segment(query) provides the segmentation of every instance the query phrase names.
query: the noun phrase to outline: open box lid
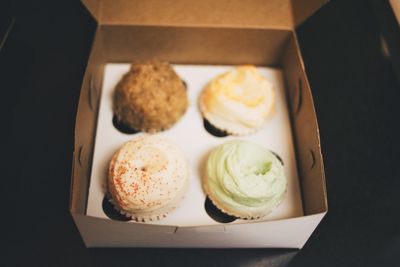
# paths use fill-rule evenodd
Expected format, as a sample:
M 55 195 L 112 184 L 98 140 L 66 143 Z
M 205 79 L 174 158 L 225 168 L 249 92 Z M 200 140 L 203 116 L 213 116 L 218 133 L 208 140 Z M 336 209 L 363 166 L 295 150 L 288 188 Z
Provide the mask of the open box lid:
M 184 0 L 82 0 L 83 3 L 94 17 L 100 25 L 147 25 L 220 27 L 260 28 L 279 29 L 292 29 L 296 27 L 320 8 L 328 0 L 254 0 L 250 1 L 236 0 L 204 0 L 198 1 Z

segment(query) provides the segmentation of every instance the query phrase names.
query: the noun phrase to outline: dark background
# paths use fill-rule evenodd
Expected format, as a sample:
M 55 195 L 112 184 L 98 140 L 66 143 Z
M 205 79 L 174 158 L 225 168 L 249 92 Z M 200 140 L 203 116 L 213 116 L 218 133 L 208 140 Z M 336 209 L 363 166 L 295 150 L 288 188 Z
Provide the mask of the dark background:
M 302 250 L 234 249 L 86 249 L 68 211 L 74 121 L 81 82 L 96 25 L 79 1 L 32 1 L 20 2 L 2 1 L 0 5 L 0 40 L 8 36 L 0 49 L 1 149 L 1 181 L 2 225 L 0 266 L 146 266 L 279 266 L 290 261 L 289 266 L 399 266 L 400 245 L 399 192 L 400 188 L 399 161 L 399 105 L 400 87 L 390 61 L 382 53 L 380 34 L 391 37 L 387 27 L 393 29 L 394 17 L 381 1 L 331 1 L 297 30 L 314 97 L 319 124 L 326 170 L 329 212 Z M 392 22 L 391 26 L 381 21 Z

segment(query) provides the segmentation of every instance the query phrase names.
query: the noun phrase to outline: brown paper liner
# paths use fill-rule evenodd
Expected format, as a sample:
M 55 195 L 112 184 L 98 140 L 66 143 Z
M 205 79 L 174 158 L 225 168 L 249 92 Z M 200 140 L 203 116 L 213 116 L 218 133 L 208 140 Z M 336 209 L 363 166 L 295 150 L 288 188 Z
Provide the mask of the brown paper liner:
M 164 210 L 164 207 L 159 209 L 160 210 L 155 210 L 148 214 L 136 214 L 128 212 L 124 210 L 120 209 L 116 203 L 109 194 L 107 194 L 107 198 L 109 202 L 113 205 L 114 209 L 120 213 L 121 214 L 134 221 L 139 222 L 145 223 L 160 220 L 166 217 L 170 213 L 178 207 L 173 205 L 170 209 Z

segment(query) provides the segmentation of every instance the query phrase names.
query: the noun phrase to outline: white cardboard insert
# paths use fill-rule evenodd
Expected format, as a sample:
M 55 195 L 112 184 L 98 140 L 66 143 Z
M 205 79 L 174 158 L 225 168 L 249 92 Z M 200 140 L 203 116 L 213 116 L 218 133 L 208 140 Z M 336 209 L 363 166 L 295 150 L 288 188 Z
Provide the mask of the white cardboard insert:
M 176 143 L 188 157 L 191 171 L 189 190 L 180 207 L 163 219 L 151 224 L 178 226 L 220 225 L 210 217 L 205 210 L 204 205 L 206 197 L 201 186 L 201 178 L 204 172 L 204 166 L 208 153 L 215 147 L 225 142 L 239 137 L 230 136 L 221 138 L 212 136 L 204 129 L 202 116 L 198 108 L 198 98 L 201 91 L 208 81 L 220 74 L 234 67 L 232 66 L 182 65 L 173 65 L 176 72 L 187 84 L 187 89 L 189 100 L 189 107 L 183 117 L 171 128 L 159 134 Z M 276 95 L 275 111 L 261 130 L 251 135 L 239 138 L 257 143 L 271 150 L 280 156 L 284 163 L 284 170 L 289 183 L 284 201 L 270 214 L 257 221 L 266 221 L 299 217 L 303 215 L 302 203 L 297 170 L 292 136 L 282 71 L 274 68 L 257 67 L 261 74 L 274 84 Z M 87 215 L 95 217 L 108 219 L 102 208 L 102 201 L 106 192 L 106 180 L 109 161 L 116 150 L 125 142 L 139 134 L 130 135 L 119 132 L 113 125 L 112 98 L 116 84 L 129 69 L 131 64 L 123 64 L 109 63 L 105 67 L 102 92 L 99 110 L 96 136 L 87 206 Z M 247 223 L 247 221 L 237 220 L 229 224 Z

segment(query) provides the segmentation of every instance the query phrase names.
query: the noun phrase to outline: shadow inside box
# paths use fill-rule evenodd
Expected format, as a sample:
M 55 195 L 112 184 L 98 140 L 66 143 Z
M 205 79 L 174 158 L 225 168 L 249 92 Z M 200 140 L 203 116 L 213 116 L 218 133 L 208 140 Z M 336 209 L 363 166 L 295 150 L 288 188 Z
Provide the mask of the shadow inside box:
M 219 249 L 195 249 L 185 248 L 181 249 L 173 248 L 122 248 L 116 249 L 96 248 L 91 250 L 92 256 L 94 256 L 95 262 L 105 266 L 109 264 L 118 265 L 118 263 L 125 263 L 128 258 L 134 259 L 137 266 L 202 266 L 228 266 L 232 267 L 239 266 L 250 266 L 283 267 L 289 264 L 299 251 L 298 249 L 279 249 L 275 248 L 267 249 L 227 249 L 223 248 Z

